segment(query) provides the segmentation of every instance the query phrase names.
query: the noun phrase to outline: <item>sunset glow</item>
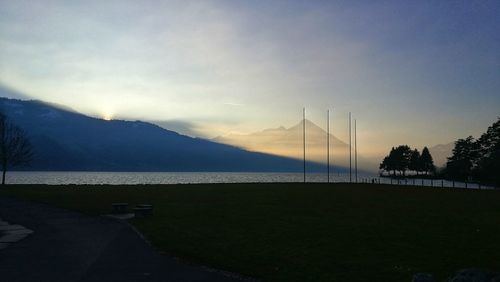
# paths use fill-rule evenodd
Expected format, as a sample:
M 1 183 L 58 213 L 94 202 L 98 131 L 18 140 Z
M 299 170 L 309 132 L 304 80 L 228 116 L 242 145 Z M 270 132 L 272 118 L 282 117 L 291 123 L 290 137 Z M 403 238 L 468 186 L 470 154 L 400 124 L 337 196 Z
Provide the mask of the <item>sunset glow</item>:
M 106 113 L 103 115 L 103 119 L 108 121 L 112 120 L 113 116 L 111 113 Z
M 71 3 L 64 1 L 0 1 L 0 62 L 0 85 L 17 90 L 30 99 L 38 99 L 68 106 L 82 113 L 112 119 L 114 115 L 99 108 L 103 101 L 113 104 L 113 110 L 120 113 L 120 119 L 155 121 L 182 126 L 181 133 L 210 139 L 231 132 L 250 133 L 281 126 L 291 127 L 300 121 L 302 107 L 306 106 L 309 119 L 324 129 L 325 110 L 335 108 L 332 114 L 333 134 L 343 141 L 347 141 L 347 112 L 352 112 L 359 122 L 360 149 L 362 154 L 381 156 L 394 144 L 405 143 L 415 147 L 449 143 L 461 136 L 476 135 L 496 118 L 500 107 L 499 82 L 500 49 L 498 3 L 470 4 L 403 2 L 396 1 L 385 5 L 376 2 L 296 1 L 275 2 L 233 1 L 185 1 L 149 2 L 124 1 L 114 2 L 86 1 Z M 473 120 L 462 118 L 469 112 L 475 112 Z

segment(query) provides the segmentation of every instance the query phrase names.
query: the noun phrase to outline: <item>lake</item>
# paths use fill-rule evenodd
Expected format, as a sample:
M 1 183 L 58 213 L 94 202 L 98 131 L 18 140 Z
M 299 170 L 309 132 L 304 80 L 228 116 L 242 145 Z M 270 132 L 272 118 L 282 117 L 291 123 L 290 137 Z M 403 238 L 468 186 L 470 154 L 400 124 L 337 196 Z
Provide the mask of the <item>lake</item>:
M 303 173 L 265 173 L 215 172 L 24 172 L 14 171 L 7 173 L 6 180 L 7 184 L 49 184 L 53 185 L 62 184 L 178 184 L 201 183 L 247 183 L 270 182 L 303 182 Z M 327 177 L 326 173 L 308 173 L 306 177 L 308 182 L 327 182 Z M 349 174 L 336 174 L 330 173 L 330 180 L 337 182 L 349 182 Z M 374 175 L 364 175 L 359 175 L 358 179 L 364 178 L 375 177 Z
M 68 184 L 112 184 L 116 185 L 123 184 L 184 184 L 207 183 L 261 183 L 284 182 L 303 182 L 303 173 L 270 173 L 248 172 L 69 172 L 65 171 L 43 172 L 12 171 L 7 173 L 6 180 L 6 184 L 47 184 L 51 185 Z M 413 185 L 422 186 L 445 187 L 478 189 L 481 188 L 490 189 L 493 187 L 480 186 L 474 183 L 453 182 L 445 180 L 415 179 L 408 179 L 392 180 L 389 178 L 381 178 L 374 174 L 360 173 L 358 176 L 358 182 L 371 182 L 373 178 L 377 183 L 388 184 Z M 307 173 L 306 178 L 307 182 L 327 182 L 327 173 Z M 349 173 L 330 173 L 330 182 L 349 182 Z

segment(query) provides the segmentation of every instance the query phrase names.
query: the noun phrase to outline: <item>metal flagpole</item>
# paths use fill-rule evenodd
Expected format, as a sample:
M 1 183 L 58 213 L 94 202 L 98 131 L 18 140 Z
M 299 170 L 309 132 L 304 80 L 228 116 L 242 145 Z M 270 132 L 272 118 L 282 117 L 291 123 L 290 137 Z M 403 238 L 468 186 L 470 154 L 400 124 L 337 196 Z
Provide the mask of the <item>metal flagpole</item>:
M 355 157 L 355 181 L 357 184 L 358 180 L 357 165 L 357 134 L 356 123 L 356 119 L 354 119 L 354 139 Z
M 350 181 L 348 182 L 352 182 L 352 154 L 351 137 L 351 112 L 349 112 L 349 173 Z
M 330 180 L 330 112 L 331 111 L 327 110 L 327 181 L 329 184 Z
M 331 144 L 332 148 L 330 150 L 333 155 L 333 147 L 334 143 L 332 141 L 332 146 Z M 332 177 L 332 181 L 334 182 L 334 174 Z M 332 157 L 331 163 L 333 163 L 333 159 Z M 331 131 L 333 136 L 333 129 Z M 333 109 L 332 107 L 332 111 L 333 113 Z
M 306 127 L 305 110 L 305 106 L 303 109 L 303 178 L 304 184 L 306 181 L 306 137 L 305 133 Z

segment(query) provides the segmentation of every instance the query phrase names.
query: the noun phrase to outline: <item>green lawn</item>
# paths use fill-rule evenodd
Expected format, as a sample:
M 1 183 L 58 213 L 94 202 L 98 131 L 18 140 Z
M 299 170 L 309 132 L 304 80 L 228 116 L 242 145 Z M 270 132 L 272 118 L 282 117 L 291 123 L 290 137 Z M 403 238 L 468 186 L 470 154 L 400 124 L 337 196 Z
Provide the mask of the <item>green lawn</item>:
M 358 184 L 208 184 L 202 185 L 131 186 L 9 186 L 0 192 L 94 214 L 108 213 L 112 202 L 127 202 L 131 204 L 150 203 L 154 205 L 154 216 L 146 219 L 135 219 L 131 221 L 159 250 L 194 262 L 259 278 L 265 281 L 410 281 L 414 272 L 431 272 L 441 279 L 460 268 L 477 267 L 500 271 L 500 191 L 484 191 Z

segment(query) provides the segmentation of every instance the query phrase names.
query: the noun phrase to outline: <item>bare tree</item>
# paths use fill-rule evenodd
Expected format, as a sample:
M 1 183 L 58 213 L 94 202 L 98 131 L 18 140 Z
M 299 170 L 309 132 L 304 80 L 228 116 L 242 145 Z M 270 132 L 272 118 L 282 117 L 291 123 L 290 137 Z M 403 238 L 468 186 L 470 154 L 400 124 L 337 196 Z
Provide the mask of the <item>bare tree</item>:
M 2 178 L 2 185 L 5 185 L 5 177 L 7 170 L 11 168 L 25 165 L 29 165 L 33 157 L 33 152 L 31 143 L 26 134 L 22 129 L 10 122 L 4 114 L 0 113 L 0 159 L 3 171 Z

